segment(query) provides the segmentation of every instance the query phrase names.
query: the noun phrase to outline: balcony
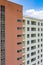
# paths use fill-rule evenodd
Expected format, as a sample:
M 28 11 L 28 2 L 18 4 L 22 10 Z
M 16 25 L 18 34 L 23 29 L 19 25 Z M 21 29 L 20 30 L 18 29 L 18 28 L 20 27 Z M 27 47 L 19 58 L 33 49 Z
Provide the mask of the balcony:
M 23 20 L 23 26 L 25 26 L 25 20 Z
M 25 53 L 25 48 L 24 49 L 23 47 L 22 52 Z
M 25 38 L 25 34 L 22 35 L 23 41 Z
M 25 41 L 23 41 L 22 44 L 23 48 L 25 45 Z
M 22 58 L 23 62 L 25 59 L 25 55 L 23 55 Z
M 25 33 L 25 27 L 23 27 L 23 33 Z
M 25 63 L 24 61 L 22 65 L 25 65 Z

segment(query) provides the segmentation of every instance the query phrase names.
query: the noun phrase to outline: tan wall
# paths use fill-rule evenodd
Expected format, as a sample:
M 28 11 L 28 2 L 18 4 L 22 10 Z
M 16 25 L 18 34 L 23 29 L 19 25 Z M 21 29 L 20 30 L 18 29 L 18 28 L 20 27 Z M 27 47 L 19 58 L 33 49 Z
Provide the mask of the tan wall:
M 5 5 L 5 53 L 6 57 L 5 55 L 6 62 L 5 60 L 5 65 L 20 65 L 22 62 L 22 60 L 17 60 L 18 57 L 22 56 L 22 51 L 21 53 L 17 53 L 17 49 L 21 49 L 22 47 L 22 45 L 20 46 L 17 45 L 17 42 L 22 41 L 22 38 L 17 38 L 17 34 L 20 34 L 18 33 L 22 34 L 22 31 L 18 31 L 17 28 L 17 26 L 22 26 L 22 23 L 18 23 L 17 20 L 18 19 L 22 19 L 22 12 L 19 12 L 22 11 L 22 6 L 9 2 L 5 1 L 7 2 L 3 1 L 0 1 L 0 5 L 3 4 L 1 5 Z M 16 10 L 18 9 L 19 11 Z

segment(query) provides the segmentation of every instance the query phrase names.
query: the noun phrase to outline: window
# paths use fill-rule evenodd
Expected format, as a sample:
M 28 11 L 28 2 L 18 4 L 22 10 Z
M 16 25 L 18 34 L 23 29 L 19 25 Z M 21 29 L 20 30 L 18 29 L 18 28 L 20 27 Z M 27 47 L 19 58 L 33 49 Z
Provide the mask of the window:
M 27 31 L 29 31 L 29 27 L 27 27 Z
M 36 43 L 36 40 L 31 40 L 31 43 Z
M 32 45 L 31 50 L 36 49 L 36 46 L 33 46 Z
M 17 37 L 21 37 L 23 35 L 17 35 Z
M 18 52 L 18 53 L 23 51 L 21 49 L 16 51 Z
M 36 63 L 35 63 L 31 65 L 36 65 Z
M 23 43 L 21 42 L 16 43 L 19 45 L 20 45 Z
M 40 25 L 39 21 L 38 24 L 39 25 Z
M 27 41 L 27 46 L 29 43 L 29 41 Z
M 39 54 L 39 49 L 38 52 Z
M 36 22 L 35 21 L 31 21 L 32 26 L 33 25 L 36 25 Z
M 41 26 L 43 26 L 43 23 L 41 23 Z
M 41 48 L 43 46 L 41 43 Z
M 40 36 L 39 32 L 38 35 L 39 36 Z
M 42 53 L 41 56 L 42 58 Z
M 31 61 L 32 62 L 36 60 L 36 56 L 35 58 L 32 58 Z
M 41 45 L 38 45 L 38 49 L 40 46 Z
M 41 31 L 43 31 L 43 28 L 41 28 Z
M 31 34 L 31 37 L 36 37 L 36 34 Z
M 27 51 L 29 51 L 29 47 L 28 46 Z
M 21 60 L 22 58 L 23 57 L 18 57 L 17 60 Z
M 43 39 L 40 40 L 43 41 Z
M 40 31 L 40 28 L 38 28 L 38 31 Z
M 29 24 L 29 20 L 27 20 L 27 24 Z
M 42 48 L 41 51 L 42 53 Z
M 29 34 L 27 34 L 27 38 L 29 38 Z
M 42 58 L 41 61 L 42 63 Z
M 17 22 L 22 22 L 22 20 L 20 19 L 18 19 Z
M 29 54 L 27 54 L 27 58 L 29 58 Z
M 38 39 L 38 43 L 40 40 L 41 39 Z
M 27 64 L 29 64 L 29 60 L 28 59 Z
M 21 30 L 23 28 L 21 27 L 17 27 L 18 30 Z
M 36 55 L 36 51 L 35 51 L 31 53 L 31 56 Z
M 38 63 L 39 65 L 39 60 Z
M 1 22 L 1 65 L 5 65 L 5 6 L 0 6 L 1 10 L 1 16 L 0 14 L 1 18 L 0 20 Z
M 36 31 L 36 28 L 31 28 L 31 31 Z
M 38 58 L 39 60 L 39 55 Z
M 42 36 L 43 36 L 42 32 L 41 35 Z

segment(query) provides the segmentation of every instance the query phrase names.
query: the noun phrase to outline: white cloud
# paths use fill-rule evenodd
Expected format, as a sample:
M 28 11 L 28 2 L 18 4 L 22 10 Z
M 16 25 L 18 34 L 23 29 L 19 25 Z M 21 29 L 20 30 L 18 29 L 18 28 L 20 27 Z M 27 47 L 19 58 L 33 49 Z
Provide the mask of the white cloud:
M 34 9 L 29 9 L 31 10 L 26 10 L 24 13 L 24 15 L 31 17 L 38 18 L 39 19 L 43 19 L 43 10 L 40 10 L 38 11 Z

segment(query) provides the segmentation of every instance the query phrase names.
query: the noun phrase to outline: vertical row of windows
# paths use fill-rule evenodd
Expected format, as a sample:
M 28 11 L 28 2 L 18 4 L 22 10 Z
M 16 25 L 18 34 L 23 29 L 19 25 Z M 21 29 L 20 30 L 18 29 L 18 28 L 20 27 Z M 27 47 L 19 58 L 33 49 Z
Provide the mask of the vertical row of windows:
M 5 65 L 5 6 L 1 6 L 1 65 Z
M 22 29 L 22 27 L 18 26 L 17 29 L 19 31 L 23 30 Z M 18 48 L 17 53 L 21 53 L 22 51 L 22 49 L 19 49 Z M 17 22 L 20 23 L 23 21 L 20 19 L 18 19 Z M 18 34 L 17 37 L 20 38 L 23 36 L 20 34 Z M 23 43 L 18 41 L 17 45 L 21 45 Z M 20 55 L 17 59 L 17 60 L 21 60 L 22 58 Z M 21 63 L 20 65 L 22 65 Z

